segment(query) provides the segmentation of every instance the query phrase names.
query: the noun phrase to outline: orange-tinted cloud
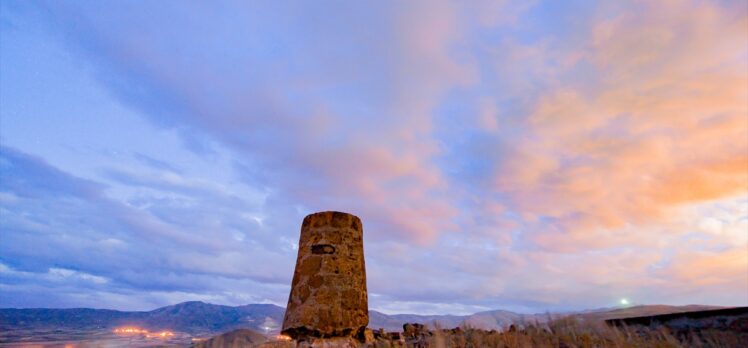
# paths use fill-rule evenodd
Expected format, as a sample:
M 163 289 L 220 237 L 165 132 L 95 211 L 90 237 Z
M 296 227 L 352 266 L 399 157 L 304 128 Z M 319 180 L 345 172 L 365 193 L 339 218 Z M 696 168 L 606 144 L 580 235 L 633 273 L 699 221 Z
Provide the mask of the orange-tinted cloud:
M 587 46 L 571 49 L 564 54 L 595 71 L 595 78 L 580 86 L 564 86 L 563 82 L 540 95 L 526 123 L 524 140 L 514 146 L 496 174 L 495 188 L 509 194 L 517 209 L 533 217 L 551 218 L 557 232 L 538 232 L 537 241 L 551 248 L 566 234 L 573 243 L 588 238 L 590 244 L 608 231 L 634 225 L 654 223 L 671 217 L 681 205 L 730 197 L 748 193 L 748 54 L 745 29 L 748 19 L 745 13 L 706 3 L 695 5 L 678 1 L 663 3 L 639 3 L 618 16 L 599 20 L 592 28 Z M 579 247 L 592 245 L 580 242 Z

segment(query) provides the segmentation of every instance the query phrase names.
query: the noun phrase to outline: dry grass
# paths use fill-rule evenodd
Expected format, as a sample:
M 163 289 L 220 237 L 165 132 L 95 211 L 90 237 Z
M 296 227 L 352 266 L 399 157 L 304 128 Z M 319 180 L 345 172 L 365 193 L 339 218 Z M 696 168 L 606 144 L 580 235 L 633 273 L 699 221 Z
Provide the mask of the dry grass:
M 380 339 L 368 346 L 385 348 L 390 347 L 432 347 L 436 348 L 449 347 L 505 347 L 509 348 L 532 347 L 726 347 L 748 347 L 748 333 L 710 330 L 698 332 L 673 333 L 666 329 L 632 328 L 620 328 L 610 327 L 602 323 L 589 323 L 570 318 L 551 321 L 544 325 L 529 325 L 522 330 L 508 329 L 502 332 L 481 330 L 468 327 L 446 330 L 437 327 L 429 331 L 424 331 L 401 340 L 390 340 Z

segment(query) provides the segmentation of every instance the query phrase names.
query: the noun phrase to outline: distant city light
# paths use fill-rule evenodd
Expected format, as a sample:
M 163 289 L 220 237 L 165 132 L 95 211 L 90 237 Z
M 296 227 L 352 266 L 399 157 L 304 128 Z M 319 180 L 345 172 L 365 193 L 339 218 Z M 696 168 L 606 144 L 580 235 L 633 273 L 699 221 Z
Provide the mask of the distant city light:
M 173 337 L 174 335 L 174 333 L 170 331 L 162 331 L 157 333 L 147 334 L 148 339 L 149 338 L 164 338 Z
M 146 336 L 146 338 L 167 338 L 175 336 L 174 332 L 168 331 L 152 332 L 152 333 L 147 330 L 136 327 L 130 326 L 125 327 L 121 327 L 114 329 L 114 333 L 119 334 L 129 335 L 136 334 L 141 334 Z
M 147 334 L 148 330 L 137 328 L 139 327 L 119 327 L 121 328 L 116 328 L 113 333 L 122 334 Z

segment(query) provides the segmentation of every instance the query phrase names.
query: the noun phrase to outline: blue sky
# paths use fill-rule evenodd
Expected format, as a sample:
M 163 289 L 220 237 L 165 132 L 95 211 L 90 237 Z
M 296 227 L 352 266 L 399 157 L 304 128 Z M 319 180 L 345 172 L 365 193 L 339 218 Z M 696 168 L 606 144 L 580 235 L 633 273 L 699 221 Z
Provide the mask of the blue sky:
M 232 305 L 263 302 L 286 305 L 301 220 L 314 211 L 339 210 L 357 214 L 364 224 L 370 307 L 389 313 L 467 313 L 498 308 L 522 312 L 559 311 L 614 306 L 624 297 L 635 303 L 748 305 L 748 71 L 745 3 L 737 2 L 545 2 L 322 2 L 187 2 L 3 1 L 0 9 L 0 307 L 90 307 L 145 310 L 190 299 Z

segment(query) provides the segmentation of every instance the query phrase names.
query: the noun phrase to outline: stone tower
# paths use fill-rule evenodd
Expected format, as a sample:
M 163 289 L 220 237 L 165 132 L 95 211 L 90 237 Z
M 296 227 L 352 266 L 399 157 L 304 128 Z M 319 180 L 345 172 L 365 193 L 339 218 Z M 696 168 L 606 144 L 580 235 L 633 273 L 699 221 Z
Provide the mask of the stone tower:
M 358 217 L 346 213 L 329 211 L 310 214 L 303 220 L 298 248 L 298 255 L 290 293 L 283 324 L 282 333 L 296 339 L 317 338 L 349 337 L 361 334 L 368 324 L 368 304 L 363 246 L 363 234 L 362 223 Z

